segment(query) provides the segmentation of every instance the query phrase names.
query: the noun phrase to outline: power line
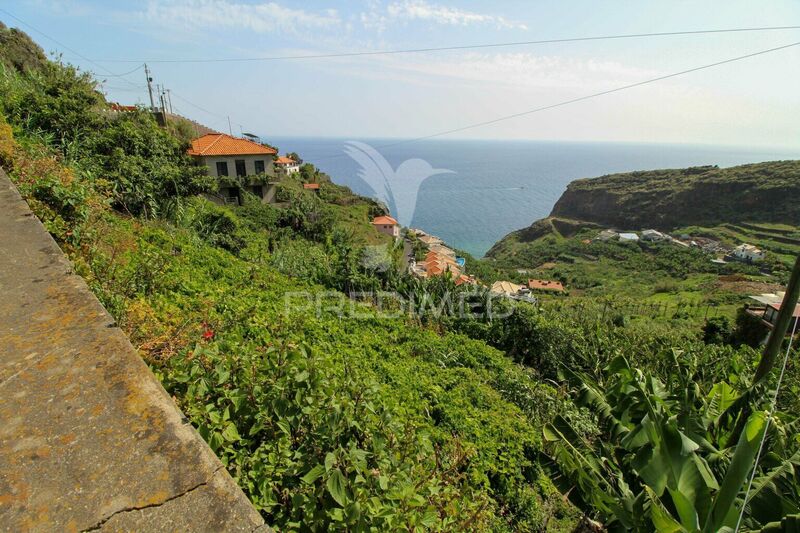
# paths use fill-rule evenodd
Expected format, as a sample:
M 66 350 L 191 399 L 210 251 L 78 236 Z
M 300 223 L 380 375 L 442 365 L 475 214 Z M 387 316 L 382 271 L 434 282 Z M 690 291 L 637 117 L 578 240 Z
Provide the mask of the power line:
M 109 75 L 115 77 L 120 77 L 121 80 L 133 86 L 137 86 L 134 83 L 121 76 L 129 74 L 136 71 L 139 67 L 128 73 L 124 74 L 116 74 L 99 64 L 67 46 L 62 43 L 61 42 L 9 12 L 1 8 L 0 7 L 0 12 L 4 13 L 14 19 L 18 22 L 30 28 L 54 43 L 66 50 L 91 64 L 104 71 Z
M 721 29 L 680 31 L 577 37 L 524 41 L 433 47 L 383 50 L 318 54 L 273 56 L 240 58 L 194 59 L 150 59 L 146 60 L 122 59 L 98 59 L 94 61 L 105 63 L 208 63 L 294 60 L 318 59 L 420 53 L 445 51 L 508 47 L 577 42 L 639 38 L 731 33 L 797 30 L 800 26 L 776 26 L 774 27 L 756 27 Z
M 448 130 L 441 131 L 433 134 L 379 146 L 378 148 L 419 141 L 442 136 L 492 124 L 579 102 L 633 88 L 707 69 L 782 50 L 800 45 L 800 41 L 790 44 L 759 51 L 744 55 L 657 77 L 599 92 L 516 113 Z
M 142 64 L 127 72 L 119 74 L 109 74 L 106 76 L 111 77 L 123 77 L 131 74 L 141 69 L 146 65 Z

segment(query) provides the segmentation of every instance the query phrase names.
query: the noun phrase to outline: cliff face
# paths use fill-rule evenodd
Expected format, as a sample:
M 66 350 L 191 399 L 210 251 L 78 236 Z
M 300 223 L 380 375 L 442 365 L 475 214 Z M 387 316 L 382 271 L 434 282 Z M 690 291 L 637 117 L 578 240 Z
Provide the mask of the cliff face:
M 698 167 L 676 170 L 661 170 L 609 175 L 593 179 L 583 179 L 572 182 L 553 208 L 551 216 L 579 220 L 622 229 L 639 229 L 650 228 L 669 230 L 679 226 L 696 225 L 713 225 L 721 223 L 746 221 L 779 222 L 800 225 L 800 161 L 778 161 L 720 169 L 716 167 Z

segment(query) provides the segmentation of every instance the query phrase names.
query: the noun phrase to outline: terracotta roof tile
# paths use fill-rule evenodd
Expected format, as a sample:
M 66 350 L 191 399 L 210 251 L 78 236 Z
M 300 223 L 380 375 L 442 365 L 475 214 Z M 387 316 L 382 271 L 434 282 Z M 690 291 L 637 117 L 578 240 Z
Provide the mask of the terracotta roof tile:
M 390 216 L 378 216 L 373 219 L 372 224 L 375 225 L 396 225 L 398 224 L 397 220 Z
M 187 153 L 194 156 L 215 156 L 238 155 L 256 155 L 265 154 L 273 155 L 277 153 L 276 150 L 249 140 L 236 138 L 226 134 L 218 133 L 210 133 L 193 140 L 190 148 Z

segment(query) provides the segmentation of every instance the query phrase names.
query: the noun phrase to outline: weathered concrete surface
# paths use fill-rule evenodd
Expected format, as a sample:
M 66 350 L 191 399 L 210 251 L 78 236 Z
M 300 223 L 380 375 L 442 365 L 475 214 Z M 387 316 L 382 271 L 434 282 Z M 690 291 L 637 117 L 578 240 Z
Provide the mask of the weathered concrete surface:
M 262 519 L 209 448 L 190 425 L 81 278 L 71 273 L 71 265 L 0 169 L 0 530 L 16 531 L 251 531 L 264 528 Z

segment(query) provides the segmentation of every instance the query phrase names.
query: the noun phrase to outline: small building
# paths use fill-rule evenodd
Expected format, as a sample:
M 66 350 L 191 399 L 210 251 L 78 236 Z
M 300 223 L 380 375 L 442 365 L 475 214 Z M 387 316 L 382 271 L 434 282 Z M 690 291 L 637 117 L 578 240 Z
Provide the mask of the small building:
M 641 240 L 645 241 L 654 242 L 660 242 L 668 239 L 668 236 L 656 230 L 650 229 L 642 231 Z
M 476 284 L 477 282 L 475 278 L 471 276 L 465 274 L 461 274 L 455 278 L 454 282 L 457 287 L 464 284 Z
M 302 187 L 306 190 L 310 190 L 319 193 L 320 188 L 320 184 L 316 183 L 304 183 Z
M 517 284 L 507 281 L 495 281 L 491 286 L 490 291 L 495 294 L 503 296 L 512 297 L 517 296 L 524 287 L 523 285 Z
M 437 237 L 425 234 L 418 237 L 419 241 L 428 246 L 435 245 L 442 245 L 443 241 Z
M 446 256 L 450 258 L 454 261 L 456 261 L 456 256 L 454 251 L 450 248 L 446 246 L 439 244 L 433 244 L 428 246 L 428 249 L 438 254 Z
M 551 292 L 564 293 L 565 289 L 562 283 L 558 281 L 545 280 L 533 279 L 528 279 L 528 289 L 532 291 L 540 291 Z
M 626 233 L 621 233 L 619 234 L 619 238 L 620 242 L 624 242 L 629 243 L 637 242 L 639 241 L 639 237 L 636 233 L 630 232 L 624 232 Z
M 766 253 L 753 245 L 747 244 L 742 244 L 733 249 L 732 256 L 737 260 L 749 263 L 761 261 L 766 257 Z
M 276 149 L 248 140 L 221 133 L 209 133 L 193 140 L 187 154 L 191 156 L 200 164 L 205 166 L 209 175 L 218 179 L 219 187 L 219 197 L 212 197 L 211 200 L 240 205 L 243 198 L 240 191 L 244 190 L 261 198 L 264 203 L 274 203 L 277 178 L 275 173 L 274 160 Z
M 782 305 L 781 303 L 768 303 L 764 311 L 763 319 L 771 329 L 777 324 L 777 318 Z M 793 314 L 788 327 L 787 335 L 791 335 L 792 331 L 800 331 L 797 327 L 800 320 L 800 304 L 796 304 Z
M 284 156 L 276 157 L 275 164 L 276 168 L 285 175 L 289 175 L 299 173 L 300 169 L 300 162 L 296 161 L 289 157 Z
M 373 219 L 372 224 L 377 231 L 391 236 L 398 239 L 400 235 L 400 227 L 396 219 L 390 216 L 378 216 Z

